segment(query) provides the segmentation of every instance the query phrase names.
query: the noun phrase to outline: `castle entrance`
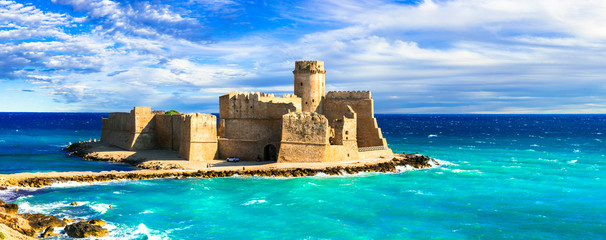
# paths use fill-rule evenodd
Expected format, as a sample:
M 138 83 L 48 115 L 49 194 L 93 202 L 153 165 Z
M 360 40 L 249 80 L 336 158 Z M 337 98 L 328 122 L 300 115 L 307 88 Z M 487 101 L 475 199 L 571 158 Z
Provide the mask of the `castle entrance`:
M 276 147 L 272 144 L 269 144 L 265 146 L 264 151 L 264 161 L 277 161 L 277 151 Z

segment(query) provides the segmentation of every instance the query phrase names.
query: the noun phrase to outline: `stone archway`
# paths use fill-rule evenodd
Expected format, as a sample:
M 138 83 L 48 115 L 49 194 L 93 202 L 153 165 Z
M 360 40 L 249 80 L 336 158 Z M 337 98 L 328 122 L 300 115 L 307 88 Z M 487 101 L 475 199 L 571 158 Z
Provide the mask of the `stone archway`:
M 278 153 L 276 148 L 273 144 L 269 144 L 264 147 L 264 156 L 263 160 L 266 161 L 277 161 Z

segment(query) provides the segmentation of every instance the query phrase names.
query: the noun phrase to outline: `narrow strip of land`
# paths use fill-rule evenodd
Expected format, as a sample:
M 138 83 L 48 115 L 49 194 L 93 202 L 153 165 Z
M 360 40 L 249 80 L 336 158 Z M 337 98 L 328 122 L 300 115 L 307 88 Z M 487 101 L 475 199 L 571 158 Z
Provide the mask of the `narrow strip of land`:
M 66 148 L 70 153 L 88 160 L 98 160 L 129 163 L 146 169 L 130 171 L 79 172 L 20 173 L 0 175 L 0 186 L 9 187 L 43 187 L 54 183 L 67 182 L 97 182 L 117 180 L 135 180 L 159 178 L 188 178 L 193 177 L 206 178 L 227 177 L 236 175 L 243 176 L 284 177 L 293 177 L 312 176 L 321 173 L 333 175 L 353 174 L 363 172 L 397 172 L 396 166 L 406 166 L 413 169 L 420 169 L 440 165 L 437 161 L 426 156 L 415 154 L 397 154 L 389 159 L 370 159 L 362 161 L 344 162 L 300 163 L 230 162 L 218 160 L 207 162 L 194 162 L 181 159 L 175 156 L 170 157 L 171 151 L 157 152 L 136 152 L 120 151 L 101 144 L 79 143 Z

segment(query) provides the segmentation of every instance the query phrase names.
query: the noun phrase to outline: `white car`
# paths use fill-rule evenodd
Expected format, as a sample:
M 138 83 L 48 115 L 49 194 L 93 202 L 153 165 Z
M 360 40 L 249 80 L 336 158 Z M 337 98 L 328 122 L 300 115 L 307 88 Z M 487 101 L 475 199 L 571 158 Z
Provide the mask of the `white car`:
M 227 160 L 227 162 L 239 162 L 239 158 L 237 157 L 229 157 L 225 160 Z

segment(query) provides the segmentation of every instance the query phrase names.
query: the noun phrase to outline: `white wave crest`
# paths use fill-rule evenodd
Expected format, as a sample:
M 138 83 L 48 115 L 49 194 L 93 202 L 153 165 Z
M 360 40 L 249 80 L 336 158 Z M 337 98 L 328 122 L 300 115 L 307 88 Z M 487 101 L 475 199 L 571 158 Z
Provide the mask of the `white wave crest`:
M 402 172 L 415 170 L 415 168 L 411 166 L 405 165 L 403 166 L 396 166 L 396 170 L 398 173 Z
M 406 191 L 409 192 L 413 193 L 417 195 L 434 195 L 431 193 L 426 193 L 420 190 L 410 190 Z
M 468 170 L 460 169 L 456 169 L 442 168 L 445 170 L 450 171 L 454 173 L 470 173 L 474 174 L 475 173 L 480 174 L 484 173 L 478 170 Z
M 61 182 L 56 182 L 46 187 L 57 188 L 66 188 L 77 187 L 95 185 L 107 185 L 122 182 L 129 181 L 133 181 L 131 180 L 109 180 L 111 181 L 95 182 L 79 182 L 75 181 Z
M 242 205 L 246 205 L 259 204 L 266 203 L 267 201 L 263 199 L 258 199 L 260 200 L 253 200 L 247 201 L 247 202 L 242 204 Z
M 161 240 L 170 239 L 166 234 L 159 231 L 148 228 L 144 223 L 141 223 L 134 228 L 118 226 L 112 226 L 114 230 L 110 231 L 110 235 L 108 239 L 142 239 L 157 240 Z M 107 226 L 110 224 L 106 225 Z M 109 227 L 108 228 L 109 231 Z
M 451 165 L 453 166 L 457 166 L 459 165 L 448 161 L 434 158 L 434 160 L 438 162 L 441 166 L 447 166 Z M 430 165 L 434 166 L 433 162 L 431 161 L 430 160 Z
M 47 215 L 54 211 L 55 210 L 60 208 L 64 208 L 70 206 L 66 201 L 48 203 L 44 204 L 32 204 L 26 201 L 22 202 L 18 201 L 19 207 L 19 212 L 36 213 L 41 213 Z
M 109 204 L 90 204 L 89 207 L 95 211 L 101 214 L 105 214 L 110 208 L 110 206 L 114 207 L 113 206 Z
M 431 134 L 427 136 L 429 137 L 427 138 L 434 138 L 439 136 L 435 134 Z

